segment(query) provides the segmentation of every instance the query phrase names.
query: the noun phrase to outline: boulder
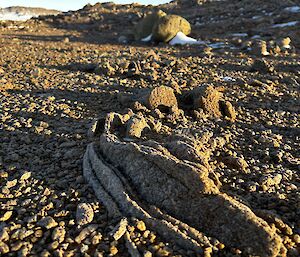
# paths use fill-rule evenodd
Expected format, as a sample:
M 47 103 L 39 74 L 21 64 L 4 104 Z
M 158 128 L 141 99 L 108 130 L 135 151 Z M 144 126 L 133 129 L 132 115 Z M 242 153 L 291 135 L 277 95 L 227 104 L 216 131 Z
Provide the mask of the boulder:
M 146 96 L 145 103 L 151 110 L 162 107 L 163 108 L 169 108 L 171 109 L 173 107 L 177 108 L 178 106 L 177 100 L 173 89 L 169 87 L 165 86 L 160 86 L 155 88 Z
M 143 18 L 140 22 L 136 24 L 136 25 L 134 28 L 134 36 L 135 40 L 139 41 L 142 39 L 147 37 L 152 34 L 152 32 L 154 25 L 158 22 L 161 17 L 166 16 L 166 13 L 160 10 L 157 11 L 152 13 Z
M 178 32 L 182 32 L 183 34 L 188 35 L 191 33 L 191 26 L 189 22 L 187 20 L 180 16 L 176 15 L 166 15 L 162 17 L 161 17 L 158 22 L 154 25 L 152 32 L 153 40 L 159 42 L 168 42 L 174 38 L 177 34 Z

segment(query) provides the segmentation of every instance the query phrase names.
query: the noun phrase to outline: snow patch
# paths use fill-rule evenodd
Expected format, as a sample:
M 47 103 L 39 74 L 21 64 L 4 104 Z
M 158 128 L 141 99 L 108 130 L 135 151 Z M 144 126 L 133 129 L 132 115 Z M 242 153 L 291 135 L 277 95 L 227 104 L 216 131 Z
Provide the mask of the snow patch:
M 140 40 L 143 42 L 150 42 L 152 39 L 152 34 L 150 34 L 150 35 Z
M 283 10 L 291 13 L 299 13 L 300 11 L 300 6 L 290 6 L 292 7 L 287 7 Z
M 196 39 L 186 36 L 184 33 L 180 32 L 178 32 L 176 36 L 168 43 L 171 45 L 178 45 L 195 44 L 204 44 L 204 42 L 196 40 Z
M 25 21 L 33 17 L 37 17 L 39 15 L 26 14 L 22 14 L 14 12 L 2 12 L 4 13 L 0 13 L 0 20 L 4 20 L 19 21 Z
M 300 21 L 292 21 L 290 22 L 278 24 L 273 25 L 272 28 L 278 28 L 289 27 L 297 25 L 299 22 Z

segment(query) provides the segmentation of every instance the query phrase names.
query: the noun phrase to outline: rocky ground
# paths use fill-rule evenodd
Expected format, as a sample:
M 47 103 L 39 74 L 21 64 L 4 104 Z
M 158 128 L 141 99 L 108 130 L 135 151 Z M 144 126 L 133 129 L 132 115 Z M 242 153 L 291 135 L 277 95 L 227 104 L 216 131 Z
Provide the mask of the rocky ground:
M 244 11 L 234 7 L 233 15 L 221 17 L 228 7 L 221 2 L 213 1 L 192 6 L 181 6 L 174 3 L 161 7 L 166 11 L 183 14 L 192 22 L 194 36 L 207 41 L 206 46 L 193 46 L 171 47 L 167 45 L 118 44 L 118 38 L 123 35 L 127 36 L 130 28 L 141 15 L 152 7 L 103 5 L 89 6 L 80 11 L 31 20 L 25 23 L 7 22 L 1 24 L 0 87 L 0 251 L 0 256 L 129 256 L 126 240 L 118 235 L 125 228 L 119 220 L 109 220 L 107 211 L 87 184 L 82 174 L 82 160 L 87 144 L 94 139 L 87 136 L 94 119 L 105 117 L 108 112 L 127 113 L 122 97 L 145 89 L 164 85 L 173 88 L 178 98 L 186 92 L 200 85 L 209 84 L 223 91 L 224 99 L 234 106 L 237 116 L 234 122 L 223 117 L 213 118 L 206 114 L 186 111 L 182 119 L 161 118 L 165 131 L 197 135 L 205 132 L 228 139 L 222 149 L 218 149 L 209 161 L 221 183 L 221 190 L 234 197 L 248 206 L 259 216 L 276 228 L 284 243 L 288 256 L 300 256 L 300 179 L 299 175 L 300 161 L 300 89 L 299 30 L 294 26 L 281 26 L 276 25 L 299 20 L 299 13 L 289 13 L 286 8 L 297 5 L 296 1 L 290 1 L 283 4 L 263 4 L 257 0 L 258 9 L 246 1 L 231 1 L 237 7 L 244 2 Z M 184 249 L 164 240 L 141 221 L 133 219 L 129 221 L 129 229 L 141 255 L 148 256 L 196 256 L 195 252 Z M 242 251 L 215 241 L 214 247 L 203 249 L 203 256 L 244 256 Z M 267 42 L 271 55 L 263 56 L 261 50 L 254 52 L 257 36 Z M 291 38 L 291 47 L 275 51 L 275 45 L 287 37 Z M 201 11 L 202 16 L 197 15 L 196 9 Z M 211 14 L 216 21 L 213 26 Z M 253 21 L 253 16 L 261 16 Z M 241 19 L 245 24 L 240 26 Z

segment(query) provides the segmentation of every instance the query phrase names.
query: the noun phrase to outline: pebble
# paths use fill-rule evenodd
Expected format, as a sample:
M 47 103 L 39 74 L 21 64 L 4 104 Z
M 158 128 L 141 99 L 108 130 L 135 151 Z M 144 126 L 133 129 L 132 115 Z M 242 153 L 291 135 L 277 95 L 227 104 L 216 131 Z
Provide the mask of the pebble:
M 7 211 L 2 215 L 0 215 L 0 222 L 8 221 L 12 216 L 13 212 L 11 211 Z
M 48 216 L 43 218 L 37 223 L 37 224 L 42 227 L 47 228 L 45 229 L 50 229 L 57 226 L 58 224 L 52 217 Z
M 94 218 L 94 213 L 93 209 L 91 205 L 86 203 L 81 203 L 77 206 L 76 217 L 76 221 L 78 225 L 84 225 L 88 224 L 92 222 Z
M 141 221 L 138 221 L 136 225 L 137 229 L 143 232 L 144 230 L 145 232 L 147 228 L 146 227 L 146 226 L 144 222 L 140 220 Z
M 66 232 L 64 228 L 62 227 L 57 227 L 53 230 L 52 235 L 52 240 L 55 241 L 59 241 L 57 242 L 62 243 L 64 240 Z

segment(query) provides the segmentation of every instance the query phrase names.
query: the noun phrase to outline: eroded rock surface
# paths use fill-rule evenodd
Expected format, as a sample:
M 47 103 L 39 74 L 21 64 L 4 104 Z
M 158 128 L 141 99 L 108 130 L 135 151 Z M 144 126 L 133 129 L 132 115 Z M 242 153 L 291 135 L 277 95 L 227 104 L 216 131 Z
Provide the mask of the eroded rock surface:
M 84 158 L 84 175 L 94 189 L 99 198 L 107 207 L 113 217 L 126 216 L 132 216 L 143 220 L 149 226 L 168 239 L 173 240 L 180 245 L 201 252 L 202 247 L 210 243 L 205 241 L 205 235 L 215 237 L 231 246 L 243 249 L 246 253 L 261 256 L 277 256 L 282 246 L 282 242 L 274 229 L 269 226 L 267 222 L 255 215 L 250 208 L 229 196 L 219 191 L 218 182 L 211 177 L 212 170 L 198 163 L 187 157 L 182 158 L 179 154 L 173 155 L 164 145 L 152 140 L 148 141 L 132 142 L 123 141 L 119 133 L 120 127 L 113 124 L 120 124 L 122 116 L 113 113 L 108 115 L 104 131 L 99 140 L 89 145 Z M 174 153 L 177 148 L 171 145 Z

